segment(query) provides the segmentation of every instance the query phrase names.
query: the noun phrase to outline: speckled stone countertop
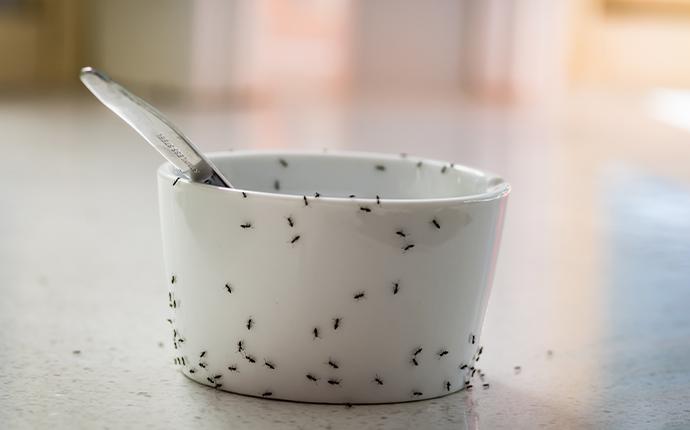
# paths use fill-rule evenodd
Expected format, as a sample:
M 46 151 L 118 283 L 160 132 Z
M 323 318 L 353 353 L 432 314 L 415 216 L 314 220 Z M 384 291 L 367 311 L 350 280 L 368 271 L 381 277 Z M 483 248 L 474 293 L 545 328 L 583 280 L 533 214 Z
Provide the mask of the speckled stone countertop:
M 490 387 L 421 402 L 347 407 L 266 400 L 220 392 L 192 382 L 175 370 L 167 323 L 167 294 L 163 272 L 154 175 L 160 157 L 94 99 L 84 97 L 0 101 L 0 128 L 3 132 L 3 166 L 0 178 L 0 428 L 122 428 L 353 429 L 602 428 L 687 429 L 690 422 L 690 135 L 650 120 L 639 101 L 584 97 L 550 117 L 456 107 L 383 111 L 371 108 L 317 112 L 325 127 L 311 127 L 314 112 L 307 109 L 240 114 L 219 111 L 191 114 L 163 108 L 204 150 L 269 146 L 335 147 L 386 152 L 405 152 L 473 165 L 502 173 L 513 185 L 498 271 L 481 341 L 485 348 L 481 363 Z

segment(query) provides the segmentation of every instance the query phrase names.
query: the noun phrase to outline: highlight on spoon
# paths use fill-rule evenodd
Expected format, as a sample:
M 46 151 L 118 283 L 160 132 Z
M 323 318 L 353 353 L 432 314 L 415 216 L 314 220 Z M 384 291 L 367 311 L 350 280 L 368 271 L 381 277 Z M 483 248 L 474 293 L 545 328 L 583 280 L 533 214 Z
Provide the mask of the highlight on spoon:
M 96 97 L 102 103 L 122 119 L 136 131 L 187 178 L 194 182 L 199 182 L 222 187 L 232 188 L 231 184 L 223 175 L 191 142 L 179 129 L 160 112 L 148 103 L 136 96 L 113 80 L 105 73 L 92 67 L 83 67 L 80 72 L 80 80 Z

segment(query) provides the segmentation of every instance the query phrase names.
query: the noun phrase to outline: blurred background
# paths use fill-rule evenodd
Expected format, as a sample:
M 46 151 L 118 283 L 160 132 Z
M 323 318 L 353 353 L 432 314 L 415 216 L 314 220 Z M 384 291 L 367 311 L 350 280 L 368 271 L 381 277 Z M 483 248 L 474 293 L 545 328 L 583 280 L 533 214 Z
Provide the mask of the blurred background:
M 492 390 L 447 397 L 420 413 L 495 428 L 690 428 L 690 197 L 690 0 L 0 0 L 0 124 L 3 165 L 0 175 L 0 364 L 0 378 L 15 396 L 0 396 L 0 420 L 37 426 L 50 404 L 52 424 L 83 412 L 52 391 L 88 374 L 97 387 L 114 374 L 120 385 L 94 393 L 79 386 L 80 402 L 99 401 L 95 421 L 118 417 L 117 408 L 101 410 L 103 403 L 130 409 L 141 421 L 158 420 L 147 412 L 165 402 L 166 418 L 191 425 L 167 392 L 197 390 L 184 400 L 204 411 L 207 404 L 216 405 L 219 423 L 247 405 L 232 397 L 212 396 L 199 387 L 186 386 L 151 339 L 168 339 L 154 172 L 163 159 L 80 85 L 77 72 L 84 64 L 98 67 L 161 109 L 204 151 L 250 148 L 325 148 L 407 153 L 490 169 L 503 175 L 513 185 L 495 282 L 482 337 L 487 352 L 481 357 Z M 154 396 L 131 402 L 126 393 L 141 391 L 136 382 L 147 381 Z M 53 358 L 30 366 L 36 380 L 20 376 L 38 355 Z M 391 411 L 404 425 L 414 404 Z M 297 405 L 274 406 L 273 413 L 290 415 Z M 129 297 L 127 309 L 114 305 Z M 125 368 L 133 377 L 119 378 Z

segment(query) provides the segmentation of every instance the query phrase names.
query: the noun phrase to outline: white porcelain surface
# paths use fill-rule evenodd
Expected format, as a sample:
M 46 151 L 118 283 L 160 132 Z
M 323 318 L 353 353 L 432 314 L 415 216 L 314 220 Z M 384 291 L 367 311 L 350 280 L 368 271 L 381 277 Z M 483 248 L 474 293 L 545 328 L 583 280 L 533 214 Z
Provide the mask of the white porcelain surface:
M 500 178 L 467 168 L 399 155 L 272 153 L 219 153 L 210 158 L 232 180 L 237 189 L 224 189 L 178 180 L 171 166 L 163 165 L 158 172 L 160 208 L 176 361 L 185 375 L 200 383 L 242 394 L 300 401 L 335 403 L 373 403 L 406 401 L 440 396 L 463 388 L 480 353 L 479 336 L 489 294 L 509 188 Z

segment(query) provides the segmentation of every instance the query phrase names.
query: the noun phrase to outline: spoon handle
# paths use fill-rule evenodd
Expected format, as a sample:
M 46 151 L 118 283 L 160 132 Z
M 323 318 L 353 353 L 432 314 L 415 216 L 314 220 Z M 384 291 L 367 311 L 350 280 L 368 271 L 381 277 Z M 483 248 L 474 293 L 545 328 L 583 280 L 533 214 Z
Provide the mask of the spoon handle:
M 91 67 L 83 67 L 80 73 L 80 78 L 84 85 L 106 106 L 134 129 L 184 175 L 194 182 L 201 182 L 222 187 L 233 188 L 230 183 L 179 130 L 156 109 L 118 84 L 104 73 Z

